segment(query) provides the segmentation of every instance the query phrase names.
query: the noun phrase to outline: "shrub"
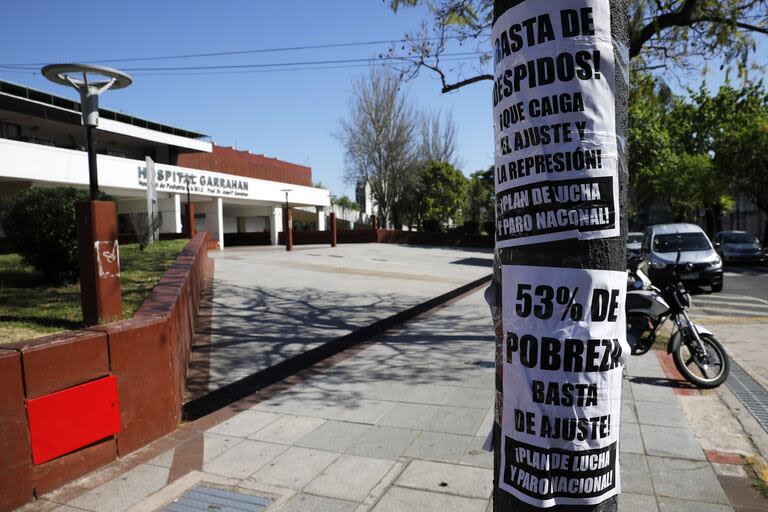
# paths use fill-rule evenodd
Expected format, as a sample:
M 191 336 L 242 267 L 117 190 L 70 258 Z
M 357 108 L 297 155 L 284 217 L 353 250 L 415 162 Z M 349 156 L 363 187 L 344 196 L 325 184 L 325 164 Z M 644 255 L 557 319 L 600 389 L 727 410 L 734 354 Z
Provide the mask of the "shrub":
M 463 225 L 463 229 L 464 233 L 472 235 L 478 234 L 479 230 L 479 222 L 472 220 L 466 220 Z
M 437 233 L 442 232 L 442 226 L 440 221 L 436 219 L 432 218 L 428 218 L 423 220 L 422 225 L 424 232 L 431 233 Z
M 9 199 L 0 219 L 4 231 L 12 247 L 29 264 L 36 268 L 48 282 L 73 282 L 77 279 L 79 267 L 75 223 L 75 204 L 88 200 L 88 193 L 74 188 L 44 188 L 32 187 Z

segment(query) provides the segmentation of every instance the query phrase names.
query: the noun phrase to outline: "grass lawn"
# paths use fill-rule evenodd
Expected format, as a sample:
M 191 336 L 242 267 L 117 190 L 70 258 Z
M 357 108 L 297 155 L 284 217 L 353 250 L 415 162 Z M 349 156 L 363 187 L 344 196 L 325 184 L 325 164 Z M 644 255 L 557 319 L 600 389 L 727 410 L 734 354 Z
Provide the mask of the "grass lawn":
M 20 256 L 16 254 L 0 255 L 0 344 L 83 327 L 80 303 L 80 284 L 52 286 L 41 282 L 40 276 L 34 269 L 24 264 Z M 154 243 L 141 252 L 136 244 L 120 245 L 121 282 L 124 318 L 131 317 L 189 240 L 174 240 Z

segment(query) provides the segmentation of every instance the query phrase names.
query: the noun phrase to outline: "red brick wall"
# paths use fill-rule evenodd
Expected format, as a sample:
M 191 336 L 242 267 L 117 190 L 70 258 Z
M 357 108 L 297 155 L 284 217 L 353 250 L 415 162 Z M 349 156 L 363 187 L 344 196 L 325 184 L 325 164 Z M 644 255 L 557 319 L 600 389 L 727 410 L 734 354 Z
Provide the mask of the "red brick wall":
M 43 337 L 33 340 L 0 346 L 0 512 L 9 511 L 39 496 L 133 451 L 176 429 L 179 421 L 188 361 L 208 258 L 208 233 L 199 233 L 185 248 L 132 319 L 100 325 L 88 329 Z M 28 401 L 109 375 L 116 377 L 120 412 L 120 432 L 114 435 L 42 464 L 33 463 L 26 407 Z
M 224 173 L 253 178 L 288 183 L 305 186 L 312 186 L 312 176 L 310 167 L 287 162 L 244 151 L 214 145 L 212 153 L 200 153 L 180 154 L 177 162 L 179 166 Z

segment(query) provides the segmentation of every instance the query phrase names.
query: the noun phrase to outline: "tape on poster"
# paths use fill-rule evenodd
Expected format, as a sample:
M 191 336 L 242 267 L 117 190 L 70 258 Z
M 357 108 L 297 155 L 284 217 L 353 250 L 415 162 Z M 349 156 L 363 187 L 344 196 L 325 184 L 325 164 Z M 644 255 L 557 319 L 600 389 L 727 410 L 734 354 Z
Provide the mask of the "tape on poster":
M 622 369 L 630 350 L 627 344 L 624 305 L 627 275 L 623 272 L 510 265 L 502 267 L 503 295 L 502 299 L 503 343 L 503 401 L 501 455 L 499 487 L 529 504 L 542 507 L 597 504 L 620 492 L 618 445 L 621 403 Z
M 561 1 L 538 2 L 524 1 L 506 11 L 495 22 L 492 36 L 495 58 L 495 79 L 493 93 L 495 136 L 495 176 L 497 211 L 496 239 L 498 249 L 571 238 L 588 239 L 618 236 L 618 155 L 615 121 L 615 65 L 610 29 L 610 9 L 608 0 L 583 0 L 576 9 L 571 2 Z

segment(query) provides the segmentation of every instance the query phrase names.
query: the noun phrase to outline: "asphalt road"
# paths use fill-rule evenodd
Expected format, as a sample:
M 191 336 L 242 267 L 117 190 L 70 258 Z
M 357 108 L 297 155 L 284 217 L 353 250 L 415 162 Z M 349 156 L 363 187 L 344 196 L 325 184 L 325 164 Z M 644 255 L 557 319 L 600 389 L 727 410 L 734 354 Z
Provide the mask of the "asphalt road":
M 697 315 L 727 317 L 768 317 L 768 266 L 726 266 L 724 273 L 724 287 L 721 293 L 702 293 L 698 290 L 693 290 L 691 313 Z
M 740 266 L 726 266 L 724 274 L 724 293 L 737 294 L 768 300 L 768 266 L 764 265 Z

